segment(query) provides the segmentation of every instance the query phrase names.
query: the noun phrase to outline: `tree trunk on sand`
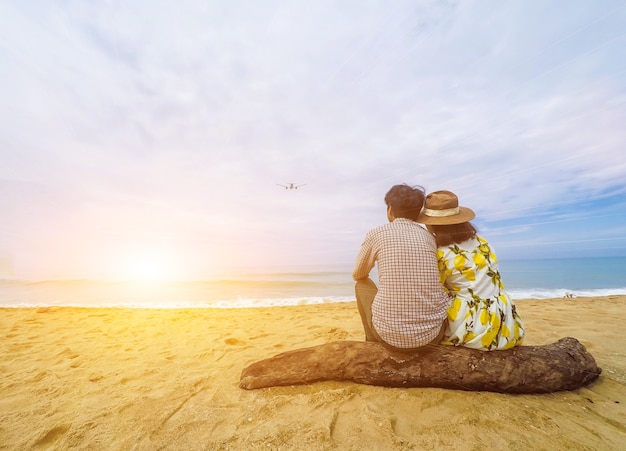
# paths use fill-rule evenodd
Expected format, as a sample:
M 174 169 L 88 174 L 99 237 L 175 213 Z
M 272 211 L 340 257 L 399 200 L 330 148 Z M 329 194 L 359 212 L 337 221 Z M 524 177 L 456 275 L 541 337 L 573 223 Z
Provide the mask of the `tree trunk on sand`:
M 509 393 L 545 393 L 578 388 L 597 378 L 601 372 L 593 357 L 577 339 L 568 337 L 551 344 L 540 346 L 521 346 L 505 351 L 483 351 L 466 348 L 441 345 L 430 345 L 410 354 L 390 351 L 377 342 L 339 341 L 291 351 L 251 364 L 242 371 L 239 387 L 246 389 L 305 384 L 326 380 L 347 381 L 370 385 L 394 387 L 435 387 L 452 389 Z

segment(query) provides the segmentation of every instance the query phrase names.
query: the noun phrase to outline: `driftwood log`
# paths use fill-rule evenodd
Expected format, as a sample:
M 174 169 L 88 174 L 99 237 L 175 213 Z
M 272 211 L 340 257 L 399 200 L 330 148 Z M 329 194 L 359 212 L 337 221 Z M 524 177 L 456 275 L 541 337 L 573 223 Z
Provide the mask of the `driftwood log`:
M 246 389 L 305 384 L 326 380 L 347 381 L 370 385 L 394 387 L 435 387 L 451 389 L 508 393 L 545 393 L 578 388 L 597 378 L 601 372 L 593 357 L 577 339 L 568 337 L 551 344 L 540 346 L 521 346 L 505 351 L 483 351 L 466 348 L 440 345 L 427 346 L 412 354 L 389 351 L 377 342 L 340 341 L 286 352 L 250 365 L 243 370 L 240 380 L 240 387 Z

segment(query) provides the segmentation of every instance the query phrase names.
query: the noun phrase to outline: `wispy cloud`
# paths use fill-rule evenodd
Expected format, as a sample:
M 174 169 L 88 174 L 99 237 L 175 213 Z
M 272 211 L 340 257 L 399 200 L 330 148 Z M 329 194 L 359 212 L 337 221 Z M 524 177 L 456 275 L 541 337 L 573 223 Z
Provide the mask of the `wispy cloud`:
M 508 258 L 564 253 L 558 240 L 611 253 L 601 240 L 619 238 L 626 216 L 619 213 L 626 199 L 626 129 L 626 7 L 619 1 L 499 2 L 495 1 L 431 2 L 200 2 L 14 3 L 0 4 L 0 84 L 2 104 L 0 127 L 0 251 L 13 257 L 16 272 L 103 275 L 105 264 L 93 264 L 105 247 L 123 249 L 135 241 L 179 255 L 196 277 L 222 266 L 351 263 L 366 230 L 384 221 L 383 193 L 394 183 L 423 184 L 428 190 L 451 189 L 478 213 L 477 222 Z M 282 190 L 276 183 L 308 183 L 298 192 Z

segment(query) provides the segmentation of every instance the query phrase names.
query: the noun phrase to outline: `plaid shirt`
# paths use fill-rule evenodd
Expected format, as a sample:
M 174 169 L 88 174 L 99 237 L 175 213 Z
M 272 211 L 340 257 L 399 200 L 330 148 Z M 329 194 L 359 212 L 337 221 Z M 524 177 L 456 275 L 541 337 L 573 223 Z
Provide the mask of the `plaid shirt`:
M 359 252 L 352 277 L 356 280 L 367 278 L 376 263 L 378 264 L 378 290 L 372 305 L 372 319 L 373 327 L 381 338 L 390 345 L 400 348 L 413 348 L 422 346 L 433 340 L 438 334 L 447 315 L 450 299 L 444 290 L 440 280 L 436 253 L 437 249 L 433 236 L 419 224 L 406 218 L 397 218 L 392 222 L 375 228 L 368 232 Z

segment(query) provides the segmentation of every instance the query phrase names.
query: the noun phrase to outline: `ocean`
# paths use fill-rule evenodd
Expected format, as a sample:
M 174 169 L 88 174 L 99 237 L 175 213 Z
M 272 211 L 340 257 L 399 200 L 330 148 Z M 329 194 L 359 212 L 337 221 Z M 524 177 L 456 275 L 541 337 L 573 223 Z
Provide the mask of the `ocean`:
M 355 301 L 350 267 L 339 270 L 290 272 L 250 273 L 218 280 L 175 282 L 120 282 L 81 280 L 26 281 L 20 280 L 0 280 L 0 307 L 35 307 L 58 306 L 95 307 L 167 308 L 227 308 L 281 306 Z M 626 294 L 626 257 L 609 257 L 603 258 L 500 261 L 500 270 L 505 287 L 513 299 L 536 299 L 559 298 L 570 294 L 574 296 L 601 296 Z M 375 270 L 371 277 L 376 280 Z

